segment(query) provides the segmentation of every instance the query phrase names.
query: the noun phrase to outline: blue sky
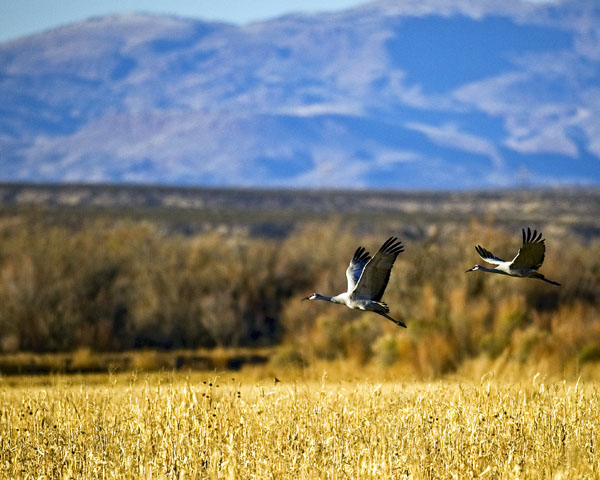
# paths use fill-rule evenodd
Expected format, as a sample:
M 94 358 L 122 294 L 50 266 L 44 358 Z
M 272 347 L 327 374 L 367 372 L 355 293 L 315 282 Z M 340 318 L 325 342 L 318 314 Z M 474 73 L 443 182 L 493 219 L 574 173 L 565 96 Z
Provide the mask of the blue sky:
M 317 0 L 178 0 L 174 1 L 114 0 L 91 1 L 85 0 L 0 0 L 0 42 L 39 32 L 51 28 L 95 16 L 123 12 L 140 12 L 165 13 L 211 20 L 218 20 L 236 23 L 244 23 L 271 18 L 291 12 L 336 10 L 351 7 L 365 2 L 361 0 L 329 0 L 325 2 Z

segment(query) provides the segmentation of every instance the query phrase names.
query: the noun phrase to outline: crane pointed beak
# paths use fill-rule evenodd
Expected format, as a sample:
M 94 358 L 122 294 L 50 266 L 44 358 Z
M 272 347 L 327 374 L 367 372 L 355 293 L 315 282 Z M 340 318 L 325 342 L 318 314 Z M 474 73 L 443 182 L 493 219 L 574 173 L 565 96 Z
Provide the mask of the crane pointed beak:
M 474 268 L 473 268 L 466 270 L 465 273 L 471 272 L 474 271 Z
M 301 301 L 309 300 L 310 298 L 310 296 L 306 296 L 308 297 L 301 298 Z

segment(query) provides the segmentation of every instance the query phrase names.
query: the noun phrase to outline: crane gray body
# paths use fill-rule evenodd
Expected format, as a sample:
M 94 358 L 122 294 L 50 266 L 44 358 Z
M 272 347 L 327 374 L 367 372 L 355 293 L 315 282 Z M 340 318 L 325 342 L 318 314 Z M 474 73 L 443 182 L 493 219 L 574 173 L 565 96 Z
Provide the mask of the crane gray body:
M 485 272 L 501 274 L 523 278 L 535 278 L 560 287 L 559 283 L 548 279 L 542 274 L 537 271 L 543 263 L 545 256 L 545 241 L 542 237 L 542 233 L 535 230 L 531 232 L 530 228 L 527 228 L 527 233 L 524 228 L 522 231 L 523 239 L 523 244 L 515 258 L 510 261 L 506 261 L 495 256 L 489 251 L 478 245 L 475 248 L 480 257 L 488 263 L 495 265 L 494 269 L 480 265 L 476 265 L 465 272 L 477 271 L 480 270 Z
M 398 254 L 404 250 L 402 244 L 394 237 L 390 237 L 373 257 L 362 247 L 358 247 L 346 271 L 348 286 L 347 292 L 331 297 L 315 293 L 304 298 L 301 300 L 321 300 L 344 305 L 352 309 L 374 312 L 405 328 L 407 327 L 403 322 L 392 318 L 389 314 L 389 307 L 381 299 L 389 280 L 391 270 Z

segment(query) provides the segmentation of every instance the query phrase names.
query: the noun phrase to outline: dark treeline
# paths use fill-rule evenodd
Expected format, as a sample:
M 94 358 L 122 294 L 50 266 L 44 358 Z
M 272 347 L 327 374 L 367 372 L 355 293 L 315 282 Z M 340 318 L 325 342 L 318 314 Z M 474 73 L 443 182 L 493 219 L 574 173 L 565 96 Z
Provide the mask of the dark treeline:
M 143 347 L 175 348 L 224 346 L 273 343 L 281 336 L 277 320 L 282 301 L 289 295 L 289 283 L 280 281 L 274 246 L 270 243 L 214 234 L 197 237 L 163 236 L 150 224 L 144 222 L 109 225 L 97 221 L 76 232 L 63 227 L 41 227 L 16 220 L 4 222 L 0 231 L 0 328 L 4 348 L 34 351 L 59 351 L 85 347 L 101 350 L 119 350 Z
M 406 331 L 377 316 L 319 302 L 299 302 L 299 298 L 314 290 L 331 295 L 346 290 L 345 269 L 353 250 L 361 243 L 373 253 L 389 233 L 389 225 L 380 231 L 358 237 L 353 228 L 340 222 L 316 223 L 299 226 L 284 238 L 270 239 L 230 233 L 207 233 L 188 236 L 164 234 L 156 224 L 143 221 L 91 221 L 76 228 L 32 222 L 25 215 L 0 218 L 0 351 L 53 352 L 89 348 L 99 352 L 143 348 L 187 348 L 287 344 L 290 359 L 356 357 L 362 361 L 409 362 L 418 372 L 435 374 L 453 370 L 465 360 L 483 354 L 496 357 L 507 351 L 520 360 L 538 362 L 550 359 L 560 367 L 574 361 L 582 363 L 600 360 L 600 241 L 581 243 L 567 235 L 547 240 L 548 248 L 542 272 L 564 284 L 558 288 L 539 281 L 478 273 L 464 274 L 465 270 L 480 261 L 473 247 L 480 243 L 501 256 L 512 258 L 520 244 L 520 230 L 509 233 L 490 224 L 472 224 L 448 238 L 441 230 L 432 229 L 425 240 L 405 241 L 407 251 L 398 258 L 384 299 L 391 307 L 391 314 L 409 323 Z

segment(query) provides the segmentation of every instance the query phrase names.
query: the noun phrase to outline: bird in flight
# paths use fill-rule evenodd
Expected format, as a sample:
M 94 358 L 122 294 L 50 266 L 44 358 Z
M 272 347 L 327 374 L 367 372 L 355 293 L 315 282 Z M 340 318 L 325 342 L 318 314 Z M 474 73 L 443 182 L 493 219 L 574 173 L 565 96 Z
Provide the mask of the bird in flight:
M 560 286 L 560 283 L 548 279 L 542 274 L 537 271 L 541 266 L 544 260 L 545 254 L 545 241 L 542 237 L 542 233 L 535 230 L 531 232 L 530 228 L 527 228 L 527 233 L 524 228 L 522 231 L 523 239 L 523 243 L 516 257 L 511 261 L 505 261 L 495 256 L 489 251 L 478 245 L 475 248 L 480 257 L 488 263 L 495 265 L 494 269 L 479 265 L 476 265 L 465 272 L 481 270 L 485 272 L 502 274 L 517 277 L 537 278 L 553 285 Z
M 373 257 L 362 247 L 358 247 L 346 271 L 348 285 L 347 292 L 331 297 L 314 293 L 301 300 L 322 300 L 338 304 L 342 304 L 352 309 L 374 312 L 390 320 L 400 326 L 406 328 L 406 324 L 389 316 L 389 306 L 381 300 L 389 280 L 392 267 L 399 253 L 405 251 L 402 243 L 395 237 L 390 237 L 381 247 Z

